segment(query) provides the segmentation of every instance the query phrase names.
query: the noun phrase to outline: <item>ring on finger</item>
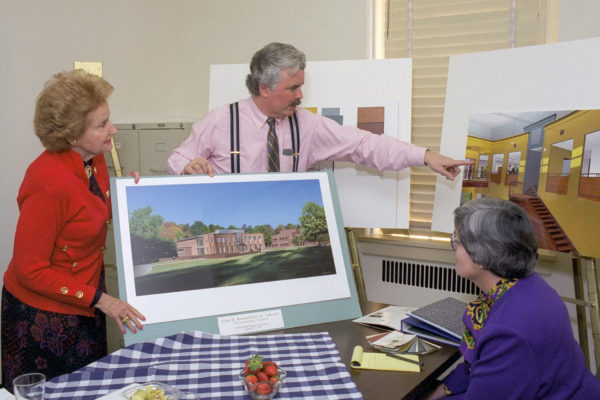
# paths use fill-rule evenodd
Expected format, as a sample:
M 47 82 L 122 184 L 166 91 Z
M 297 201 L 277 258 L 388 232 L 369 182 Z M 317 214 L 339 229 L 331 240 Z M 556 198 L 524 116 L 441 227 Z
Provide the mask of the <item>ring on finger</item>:
M 125 316 L 121 318 L 121 322 L 125 324 L 126 323 L 130 320 L 128 316 Z

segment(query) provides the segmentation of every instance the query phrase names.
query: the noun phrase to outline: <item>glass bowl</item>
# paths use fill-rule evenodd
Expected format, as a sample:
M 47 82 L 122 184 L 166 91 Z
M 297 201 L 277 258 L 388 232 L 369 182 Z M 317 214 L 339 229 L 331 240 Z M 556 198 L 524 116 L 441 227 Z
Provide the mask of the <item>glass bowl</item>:
M 246 376 L 244 368 L 238 375 L 246 393 L 254 400 L 266 400 L 273 399 L 279 393 L 280 389 L 284 382 L 286 375 L 285 371 L 278 367 L 277 370 L 278 371 L 279 379 L 277 382 L 267 381 L 263 382 L 259 382 L 255 384 L 248 383 L 246 380 Z M 269 392 L 265 394 L 258 394 L 264 391 L 264 390 Z
M 147 391 L 153 390 L 162 391 L 164 397 L 146 397 L 147 399 L 174 400 L 179 400 L 181 396 L 181 392 L 177 388 L 158 382 L 150 382 L 142 384 L 137 384 L 123 392 L 121 394 L 125 399 L 132 400 L 137 400 L 138 397 L 134 397 L 138 390 L 149 392 Z M 145 397 L 139 396 L 140 400 Z

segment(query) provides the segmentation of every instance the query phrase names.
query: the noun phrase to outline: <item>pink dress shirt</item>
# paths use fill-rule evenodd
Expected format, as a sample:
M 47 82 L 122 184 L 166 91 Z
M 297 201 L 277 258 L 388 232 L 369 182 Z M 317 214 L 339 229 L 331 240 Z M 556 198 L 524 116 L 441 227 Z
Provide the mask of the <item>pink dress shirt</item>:
M 410 166 L 423 166 L 426 149 L 383 135 L 378 135 L 350 126 L 341 126 L 337 122 L 298 107 L 297 114 L 300 137 L 300 150 L 298 171 L 305 171 L 318 161 L 346 161 L 383 170 L 400 170 Z M 182 144 L 171 153 L 167 162 L 167 170 L 169 174 L 180 174 L 187 163 L 198 156 L 210 161 L 216 174 L 231 173 L 230 140 L 230 117 L 229 104 L 208 113 L 202 120 L 194 124 L 190 135 Z M 267 118 L 250 98 L 239 101 L 240 172 L 267 172 L 267 152 L 266 144 L 268 129 Z M 288 118 L 276 119 L 276 132 L 279 140 L 280 168 L 281 172 L 291 172 L 293 168 L 292 145 Z

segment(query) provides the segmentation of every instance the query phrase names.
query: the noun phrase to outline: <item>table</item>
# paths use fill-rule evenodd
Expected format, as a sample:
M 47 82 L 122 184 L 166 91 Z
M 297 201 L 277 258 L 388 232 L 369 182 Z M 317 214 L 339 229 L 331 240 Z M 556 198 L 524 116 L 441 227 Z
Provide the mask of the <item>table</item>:
M 365 349 L 369 348 L 366 336 L 381 331 L 344 320 L 245 336 L 223 336 L 197 331 L 188 331 L 142 343 L 135 344 L 115 352 L 75 372 L 54 378 L 47 383 L 47 399 L 66 399 L 91 400 L 135 382 L 139 383 L 155 381 L 173 385 L 190 394 L 190 399 L 249 399 L 244 394 L 237 374 L 246 359 L 257 352 L 263 355 L 270 354 L 288 373 L 284 389 L 277 397 L 283 399 L 377 399 L 417 399 L 429 388 L 433 380 L 460 357 L 457 348 L 446 347 L 436 352 L 420 357 L 424 363 L 422 373 L 354 370 L 349 367 L 353 347 L 360 344 Z M 370 302 L 363 310 L 368 313 L 386 305 Z
M 199 331 L 185 331 L 172 335 L 130 345 L 76 371 L 53 378 L 46 383 L 46 400 L 94 400 L 106 394 L 105 400 L 123 400 L 119 393 L 124 387 L 134 383 L 143 384 L 150 382 L 159 382 L 176 387 L 183 392 L 181 400 L 249 400 L 239 376 L 245 361 L 256 353 L 276 361 L 287 374 L 284 384 L 278 396 L 278 400 L 304 399 L 309 400 L 338 400 L 363 399 L 347 368 L 342 362 L 335 343 L 327 332 L 232 336 L 220 335 Z
M 418 399 L 431 388 L 437 377 L 459 359 L 461 355 L 457 348 L 443 345 L 441 350 L 422 356 L 421 359 L 424 363 L 421 373 L 386 371 L 357 370 L 350 368 L 350 362 L 354 346 L 361 345 L 365 351 L 370 351 L 366 336 L 382 332 L 383 331 L 354 323 L 349 320 L 345 320 L 276 331 L 270 333 L 316 332 L 327 331 L 336 344 L 342 360 L 349 370 L 352 378 L 365 400 L 394 399 L 404 399 L 409 400 Z M 367 314 L 387 306 L 387 304 L 368 302 L 362 305 L 363 313 Z

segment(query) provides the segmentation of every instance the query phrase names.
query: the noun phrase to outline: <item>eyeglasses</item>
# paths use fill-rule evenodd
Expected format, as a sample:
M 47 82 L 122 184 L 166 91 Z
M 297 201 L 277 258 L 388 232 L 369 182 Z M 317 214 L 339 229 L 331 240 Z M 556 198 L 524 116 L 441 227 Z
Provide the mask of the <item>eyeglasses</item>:
M 459 245 L 460 243 L 460 241 L 458 240 L 455 232 L 453 232 L 450 236 L 450 243 L 453 250 L 454 251 L 456 251 L 458 243 Z

